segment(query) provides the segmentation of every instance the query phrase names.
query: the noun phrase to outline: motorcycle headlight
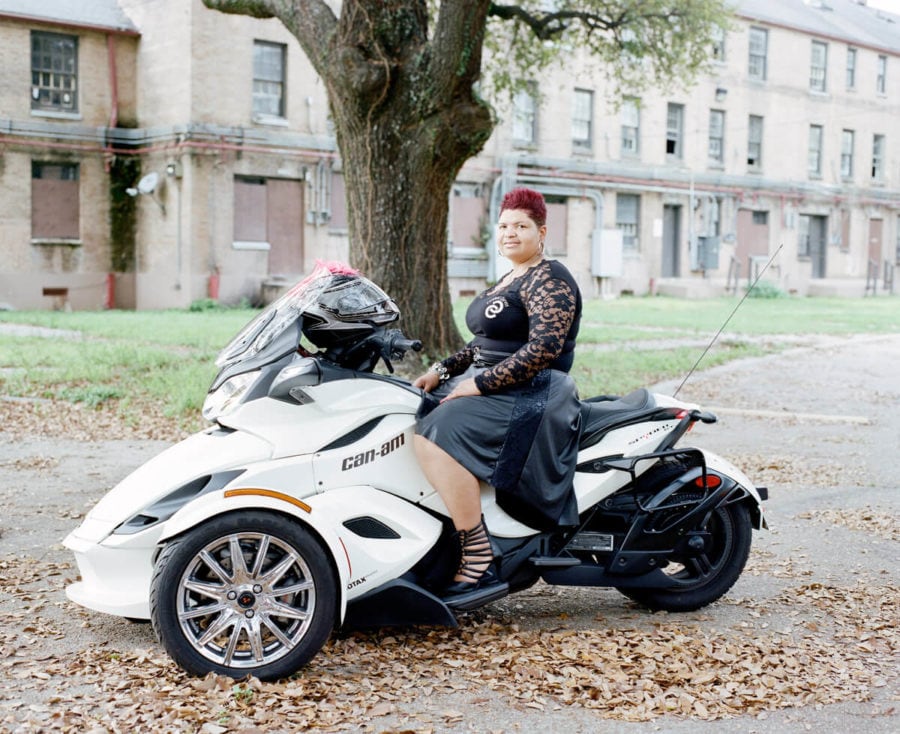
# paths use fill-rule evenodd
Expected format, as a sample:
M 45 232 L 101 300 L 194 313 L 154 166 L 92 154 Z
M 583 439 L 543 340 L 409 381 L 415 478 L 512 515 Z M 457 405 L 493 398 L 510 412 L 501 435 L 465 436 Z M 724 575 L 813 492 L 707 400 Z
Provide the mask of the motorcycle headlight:
M 243 396 L 260 375 L 260 370 L 240 374 L 230 378 L 212 392 L 207 395 L 203 405 L 202 414 L 205 419 L 212 421 L 229 413 L 239 405 Z

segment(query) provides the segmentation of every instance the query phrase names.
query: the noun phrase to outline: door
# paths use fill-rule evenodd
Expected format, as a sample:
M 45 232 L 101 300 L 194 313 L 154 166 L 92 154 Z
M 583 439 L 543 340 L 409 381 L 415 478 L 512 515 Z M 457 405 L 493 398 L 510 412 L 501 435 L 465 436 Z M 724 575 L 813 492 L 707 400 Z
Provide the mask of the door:
M 810 216 L 809 229 L 809 252 L 812 264 L 812 278 L 822 278 L 826 277 L 826 258 L 827 226 L 827 217 L 823 216 Z
M 869 219 L 868 260 L 879 266 L 882 259 L 883 220 L 879 219 Z
M 664 205 L 663 220 L 663 242 L 661 268 L 661 278 L 679 277 L 680 269 L 680 230 L 681 206 L 675 205 Z
M 769 231 L 768 212 L 760 210 L 739 209 L 737 219 L 737 239 L 735 251 L 735 256 L 741 268 L 740 272 L 751 278 L 755 277 L 756 268 L 754 266 L 768 257 L 769 247 Z

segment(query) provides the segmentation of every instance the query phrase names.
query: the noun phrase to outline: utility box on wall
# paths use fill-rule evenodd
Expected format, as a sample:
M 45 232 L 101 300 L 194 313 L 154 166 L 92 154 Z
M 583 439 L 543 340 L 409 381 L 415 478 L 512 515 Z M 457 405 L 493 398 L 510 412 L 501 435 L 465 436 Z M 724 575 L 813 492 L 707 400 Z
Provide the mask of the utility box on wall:
M 593 277 L 623 277 L 623 232 L 619 229 L 602 229 L 599 234 L 595 231 L 592 237 L 592 247 L 591 270 Z
M 719 266 L 719 259 L 720 237 L 713 237 L 701 236 L 697 238 L 698 256 L 698 270 L 707 271 L 717 270 Z

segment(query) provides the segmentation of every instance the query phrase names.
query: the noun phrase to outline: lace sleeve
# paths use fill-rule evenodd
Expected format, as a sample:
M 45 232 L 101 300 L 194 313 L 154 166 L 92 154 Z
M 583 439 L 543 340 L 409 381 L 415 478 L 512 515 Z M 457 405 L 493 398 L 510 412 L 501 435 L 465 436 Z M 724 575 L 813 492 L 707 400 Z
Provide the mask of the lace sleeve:
M 466 345 L 463 349 L 441 361 L 441 362 L 447 369 L 450 376 L 454 376 L 462 373 L 469 367 L 474 360 L 474 348 Z
M 536 278 L 526 279 L 520 292 L 528 314 L 529 324 L 529 340 L 513 354 L 476 377 L 476 384 L 482 393 L 491 393 L 526 381 L 551 364 L 562 351 L 567 335 L 575 317 L 576 297 L 571 287 L 563 280 L 545 277 L 542 281 Z

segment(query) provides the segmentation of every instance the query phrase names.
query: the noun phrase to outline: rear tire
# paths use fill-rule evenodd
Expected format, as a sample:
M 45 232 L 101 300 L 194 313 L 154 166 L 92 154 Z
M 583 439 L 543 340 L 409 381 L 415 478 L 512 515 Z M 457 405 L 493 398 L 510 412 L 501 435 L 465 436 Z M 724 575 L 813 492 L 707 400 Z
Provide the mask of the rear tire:
M 217 516 L 166 545 L 159 555 L 151 585 L 150 603 L 152 627 L 169 654 L 186 671 L 199 677 L 211 672 L 237 678 L 251 675 L 265 681 L 287 677 L 308 662 L 321 648 L 331 634 L 335 618 L 337 581 L 326 551 L 307 529 L 283 515 L 256 511 Z
M 709 546 L 701 555 L 681 558 L 673 557 L 669 566 L 665 570 L 676 585 L 665 589 L 629 588 L 616 587 L 623 595 L 651 609 L 673 612 L 684 612 L 696 610 L 717 600 L 733 586 L 743 570 L 751 548 L 752 528 L 749 512 L 745 503 L 738 503 L 719 508 L 713 512 L 704 529 L 711 534 Z

